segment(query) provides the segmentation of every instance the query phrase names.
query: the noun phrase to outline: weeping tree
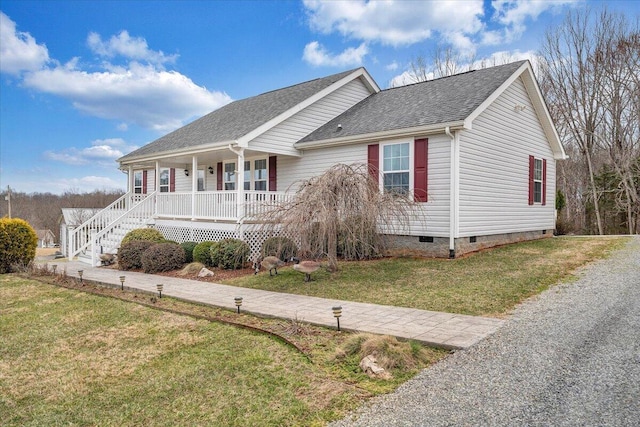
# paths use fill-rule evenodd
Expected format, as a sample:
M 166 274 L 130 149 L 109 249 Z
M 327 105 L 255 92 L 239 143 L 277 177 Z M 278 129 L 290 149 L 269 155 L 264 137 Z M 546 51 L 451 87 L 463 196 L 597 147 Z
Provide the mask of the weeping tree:
M 399 192 L 381 192 L 377 181 L 378 171 L 373 171 L 367 164 L 337 164 L 319 176 L 297 183 L 297 190 L 288 201 L 270 206 L 261 216 L 263 232 L 268 235 L 281 235 L 291 237 L 299 243 L 300 256 L 318 259 L 327 257 L 329 271 L 336 271 L 338 257 L 353 260 L 369 259 L 383 254 L 389 243 L 389 235 L 407 228 L 411 215 L 419 212 L 411 194 Z

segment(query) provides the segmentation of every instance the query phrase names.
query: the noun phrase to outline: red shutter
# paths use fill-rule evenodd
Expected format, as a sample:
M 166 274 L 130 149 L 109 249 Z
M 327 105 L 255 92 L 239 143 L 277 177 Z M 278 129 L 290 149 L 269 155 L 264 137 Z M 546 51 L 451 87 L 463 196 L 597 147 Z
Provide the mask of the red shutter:
M 277 156 L 270 156 L 268 162 L 268 191 L 277 191 Z
M 170 168 L 170 179 L 169 192 L 175 192 L 175 168 Z
M 546 181 L 547 163 L 546 159 L 543 159 L 542 181 L 542 205 L 546 205 Z
M 372 144 L 368 146 L 368 159 L 367 161 L 370 174 L 377 184 L 379 181 L 379 144 Z
M 217 190 L 222 192 L 223 188 L 223 163 L 218 161 L 217 166 Z
M 428 180 L 428 139 L 424 138 L 425 139 L 416 139 L 414 143 L 414 197 L 416 202 L 427 202 L 428 200 L 427 188 Z
M 147 194 L 147 170 L 143 170 L 142 183 L 142 194 Z
M 535 160 L 534 156 L 529 155 L 529 185 L 528 204 L 533 206 L 534 202 L 534 178 Z

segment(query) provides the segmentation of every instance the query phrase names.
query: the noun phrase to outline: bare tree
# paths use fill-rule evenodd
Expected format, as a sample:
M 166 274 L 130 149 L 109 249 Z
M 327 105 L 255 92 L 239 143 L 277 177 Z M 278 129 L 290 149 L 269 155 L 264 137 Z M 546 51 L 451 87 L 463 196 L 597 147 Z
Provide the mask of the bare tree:
M 615 192 L 616 209 L 626 214 L 629 235 L 637 231 L 636 226 L 640 212 L 640 195 L 637 183 L 640 154 L 640 29 L 636 28 L 630 35 L 625 31 L 628 27 L 624 17 L 619 17 L 616 21 L 614 38 L 611 44 L 604 46 L 602 51 L 597 51 L 594 60 L 605 69 L 603 89 L 599 101 L 604 110 L 605 118 L 602 126 L 597 133 L 597 142 L 608 154 L 611 167 L 618 179 L 618 185 L 613 189 L 608 189 Z
M 337 261 L 339 252 L 346 259 L 364 259 L 381 255 L 386 248 L 387 240 L 381 233 L 392 233 L 407 226 L 409 217 L 415 205 L 409 194 L 380 192 L 377 181 L 372 178 L 369 167 L 364 164 L 337 164 L 321 175 L 301 182 L 294 196 L 290 201 L 273 206 L 259 218 L 264 221 L 262 228 L 268 236 L 278 234 L 291 237 L 299 243 L 301 255 L 314 258 L 327 257 L 330 270 L 334 271 L 338 269 Z
M 429 58 L 423 55 L 419 55 L 411 59 L 407 70 L 403 75 L 399 85 L 406 85 L 435 79 L 473 70 L 478 65 L 475 60 L 475 54 L 464 54 L 450 46 L 438 45 L 432 52 Z
M 564 191 L 570 197 L 588 198 L 593 203 L 597 232 L 603 234 L 604 228 L 600 203 L 604 191 L 596 184 L 596 177 L 600 170 L 607 165 L 607 150 L 614 169 L 619 170 L 629 223 L 633 222 L 634 215 L 631 209 L 634 197 L 633 185 L 629 183 L 632 168 L 622 164 L 621 160 L 637 152 L 632 141 L 638 139 L 637 126 L 637 111 L 634 120 L 633 105 L 637 105 L 638 76 L 637 45 L 633 46 L 638 29 L 632 30 L 622 14 L 613 14 L 604 9 L 596 14 L 587 8 L 569 12 L 561 25 L 548 30 L 539 53 L 539 78 L 551 112 L 566 148 L 576 146 L 580 161 L 584 162 L 586 174 L 585 186 L 574 183 L 573 187 L 587 189 L 582 194 Z

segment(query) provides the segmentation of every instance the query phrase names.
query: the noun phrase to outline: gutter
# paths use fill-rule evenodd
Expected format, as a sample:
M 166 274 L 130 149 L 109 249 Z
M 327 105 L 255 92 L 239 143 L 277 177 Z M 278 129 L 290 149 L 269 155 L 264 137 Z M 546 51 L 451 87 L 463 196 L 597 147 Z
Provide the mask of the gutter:
M 456 130 L 465 128 L 465 124 L 463 120 L 446 123 L 439 123 L 436 125 L 430 125 L 398 129 L 380 132 L 374 132 L 366 134 L 360 134 L 314 141 L 304 142 L 296 142 L 293 147 L 299 150 L 314 149 L 319 149 L 333 146 L 371 142 L 377 142 L 383 139 L 400 138 L 410 136 L 436 134 L 446 133 L 446 129 L 452 129 Z

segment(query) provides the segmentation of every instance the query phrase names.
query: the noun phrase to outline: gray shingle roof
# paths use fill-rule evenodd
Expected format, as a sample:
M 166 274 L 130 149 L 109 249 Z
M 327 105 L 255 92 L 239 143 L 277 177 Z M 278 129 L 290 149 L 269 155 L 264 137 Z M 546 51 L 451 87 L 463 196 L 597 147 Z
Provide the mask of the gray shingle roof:
M 122 157 L 117 161 L 125 161 L 130 158 L 154 154 L 186 148 L 196 147 L 202 145 L 235 140 L 243 136 L 329 86 L 355 71 L 351 70 L 294 85 L 233 102 L 210 113 Z
M 395 88 L 387 89 L 371 95 L 350 109 L 319 128 L 301 140 L 299 144 L 303 147 L 306 142 L 374 133 L 464 120 L 512 75 L 526 60 L 495 67 L 468 72 L 438 79 Z M 338 124 L 343 126 L 338 131 Z

